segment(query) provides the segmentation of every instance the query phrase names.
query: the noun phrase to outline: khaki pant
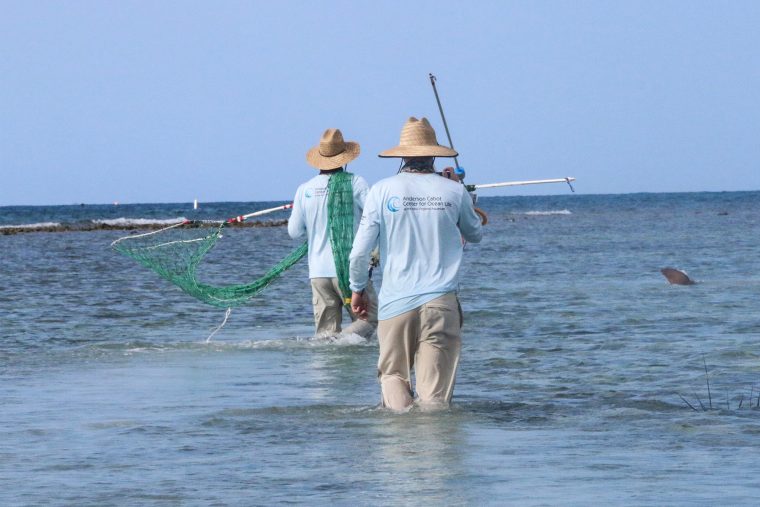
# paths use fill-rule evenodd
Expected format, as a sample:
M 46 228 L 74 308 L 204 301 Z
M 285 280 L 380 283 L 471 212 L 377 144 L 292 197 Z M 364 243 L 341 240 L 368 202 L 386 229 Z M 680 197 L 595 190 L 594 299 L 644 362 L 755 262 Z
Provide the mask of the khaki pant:
M 415 370 L 417 398 L 420 404 L 447 406 L 452 396 L 461 347 L 461 327 L 463 322 L 461 308 L 455 293 L 448 293 L 410 311 L 387 320 L 381 320 L 378 325 L 378 336 L 380 351 L 378 374 L 381 386 L 383 406 L 402 411 L 413 403 L 413 396 L 411 380 L 411 369 Z
M 311 278 L 313 301 L 313 307 L 316 330 L 316 334 L 327 334 L 334 335 L 342 332 L 342 310 L 344 306 L 342 295 L 337 278 Z M 371 281 L 366 290 L 369 299 L 368 320 L 357 319 L 352 312 L 348 310 L 352 323 L 343 331 L 347 333 L 351 332 L 367 338 L 373 333 L 377 325 L 377 296 L 373 287 Z

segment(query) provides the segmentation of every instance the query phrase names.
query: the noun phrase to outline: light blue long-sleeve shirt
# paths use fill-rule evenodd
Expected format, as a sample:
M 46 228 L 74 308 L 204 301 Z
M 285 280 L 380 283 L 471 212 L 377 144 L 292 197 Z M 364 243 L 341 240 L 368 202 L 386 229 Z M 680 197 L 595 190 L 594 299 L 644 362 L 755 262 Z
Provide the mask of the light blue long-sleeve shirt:
M 334 259 L 330 242 L 330 234 L 328 226 L 328 212 L 327 203 L 329 175 L 325 174 L 319 174 L 298 187 L 293 202 L 293 207 L 288 224 L 288 232 L 291 238 L 300 239 L 307 235 L 308 247 L 309 278 L 332 277 L 337 277 Z M 366 181 L 361 177 L 354 174 L 352 179 L 354 215 L 354 231 L 357 228 L 369 187 Z
M 379 301 L 379 320 L 388 319 L 418 307 L 448 292 L 456 291 L 463 249 L 462 239 L 476 244 L 482 237 L 481 220 L 474 210 L 471 198 L 463 185 L 436 174 L 401 173 L 380 181 L 370 189 L 350 256 L 350 282 L 352 291 L 361 291 L 368 283 L 367 266 L 372 249 L 378 244 L 383 275 Z

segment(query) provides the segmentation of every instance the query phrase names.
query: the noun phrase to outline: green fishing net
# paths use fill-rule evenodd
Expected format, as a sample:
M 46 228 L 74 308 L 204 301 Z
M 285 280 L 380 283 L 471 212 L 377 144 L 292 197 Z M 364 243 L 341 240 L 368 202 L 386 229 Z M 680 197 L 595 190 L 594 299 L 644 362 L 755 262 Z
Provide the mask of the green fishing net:
M 352 247 L 354 236 L 353 191 L 352 183 L 353 174 L 345 172 L 338 172 L 331 175 L 328 185 L 328 221 L 330 232 L 330 238 L 338 282 L 346 305 L 350 304 L 351 292 L 349 285 L 349 255 Z
M 307 252 L 306 242 L 290 253 L 258 279 L 250 283 L 219 286 L 214 286 L 200 282 L 197 278 L 197 269 L 203 258 L 215 245 L 221 237 L 225 224 L 209 224 L 189 222 L 179 224 L 157 231 L 121 238 L 112 243 L 112 247 L 117 251 L 139 262 L 174 284 L 190 295 L 204 302 L 218 307 L 229 308 L 243 304 L 266 288 L 284 272 L 300 260 Z
M 188 294 L 208 304 L 223 308 L 229 308 L 241 305 L 257 295 L 307 254 L 307 242 L 291 252 L 259 278 L 249 283 L 217 286 L 200 282 L 197 277 L 197 269 L 204 256 L 217 244 L 227 223 L 184 222 L 156 231 L 123 237 L 111 243 L 114 249 L 144 265 L 175 285 Z M 350 298 L 351 293 L 348 280 L 348 258 L 353 240 L 353 202 L 352 173 L 339 172 L 331 175 L 328 186 L 328 223 L 339 282 L 345 298 Z

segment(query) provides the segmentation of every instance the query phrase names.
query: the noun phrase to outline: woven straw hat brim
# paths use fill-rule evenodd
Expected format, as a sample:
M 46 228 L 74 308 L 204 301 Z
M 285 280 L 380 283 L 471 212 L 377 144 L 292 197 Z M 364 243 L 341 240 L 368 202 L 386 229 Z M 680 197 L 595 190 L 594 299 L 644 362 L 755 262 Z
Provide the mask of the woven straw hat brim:
M 458 152 L 448 147 L 438 145 L 406 146 L 401 146 L 401 145 L 384 151 L 379 154 L 379 157 L 388 158 L 417 157 L 454 157 L 458 156 Z
M 327 157 L 320 154 L 318 145 L 308 151 L 306 155 L 306 159 L 309 164 L 316 169 L 325 170 L 334 169 L 345 165 L 359 156 L 360 152 L 360 146 L 357 142 L 345 141 L 346 150 L 332 157 Z

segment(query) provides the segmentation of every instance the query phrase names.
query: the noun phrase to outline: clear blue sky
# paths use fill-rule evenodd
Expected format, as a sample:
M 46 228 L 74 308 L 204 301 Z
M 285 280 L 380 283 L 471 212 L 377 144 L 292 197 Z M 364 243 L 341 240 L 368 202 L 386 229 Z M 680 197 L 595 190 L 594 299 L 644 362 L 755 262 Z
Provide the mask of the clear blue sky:
M 396 171 L 395 161 L 377 158 L 377 153 L 397 144 L 400 128 L 409 115 L 429 117 L 443 145 L 445 136 L 427 75 L 435 73 L 453 139 L 471 183 L 575 176 L 580 193 L 760 190 L 760 1 L 549 1 L 408 1 L 175 1 L 0 1 L 0 205 L 31 204 L 284 200 L 291 198 L 298 184 L 316 173 L 305 163 L 305 153 L 328 127 L 336 127 L 361 144 L 362 156 L 349 167 L 372 183 Z M 480 195 L 566 193 L 564 185 L 548 185 L 487 191 Z

